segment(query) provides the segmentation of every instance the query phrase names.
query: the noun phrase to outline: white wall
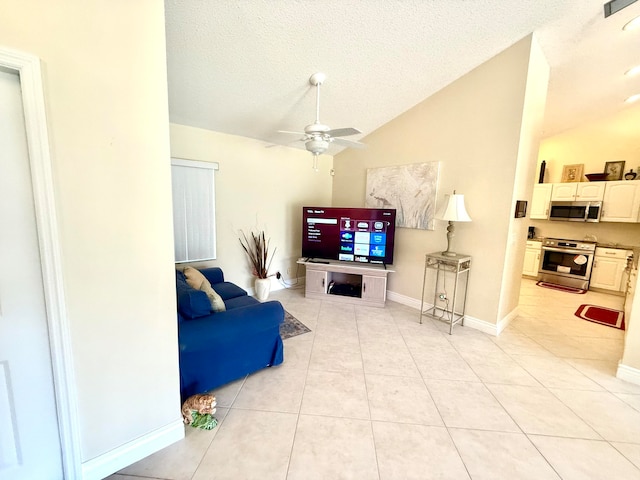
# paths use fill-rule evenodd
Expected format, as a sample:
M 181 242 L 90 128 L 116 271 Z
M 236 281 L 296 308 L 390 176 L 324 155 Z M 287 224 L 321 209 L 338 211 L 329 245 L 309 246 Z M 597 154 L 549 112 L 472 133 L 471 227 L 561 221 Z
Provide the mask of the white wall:
M 180 420 L 176 316 L 173 261 L 164 17 L 163 2 L 112 0 L 50 2 L 34 0 L 10 0 L 3 4 L 0 20 L 0 44 L 40 56 L 43 64 L 44 84 L 58 212 L 63 272 L 77 386 L 82 460 L 87 461 Z
M 531 48 L 523 106 L 522 120 L 513 191 L 507 246 L 505 254 L 505 265 L 502 281 L 498 319 L 503 319 L 516 314 L 519 301 L 522 266 L 524 258 L 523 244 L 528 232 L 528 223 L 525 218 L 515 218 L 515 205 L 517 200 L 530 201 L 533 189 L 532 181 L 534 177 L 546 102 L 549 76 L 549 66 L 539 45 L 533 36 L 531 40 Z
M 334 158 L 335 177 L 333 194 L 335 205 L 364 205 L 366 168 L 434 161 L 441 162 L 438 203 L 442 202 L 444 195 L 454 190 L 465 195 L 467 209 L 473 221 L 469 223 L 457 223 L 452 250 L 473 255 L 467 306 L 467 314 L 494 326 L 498 321 L 498 307 L 506 260 L 505 255 L 509 238 L 516 178 L 516 164 L 521 147 L 521 135 L 530 56 L 531 37 L 527 37 L 369 135 L 363 140 L 369 147 L 363 151 L 345 150 Z M 446 249 L 446 222 L 436 221 L 436 231 L 397 229 L 395 265 L 396 272 L 389 275 L 389 290 L 411 299 L 420 299 L 423 275 L 424 253 Z M 531 143 L 522 152 L 530 152 L 535 144 Z M 526 234 L 519 248 L 524 249 Z
M 297 266 L 295 262 L 301 256 L 301 235 L 302 207 L 306 205 L 331 205 L 332 168 L 333 160 L 331 156 L 324 155 L 319 158 L 319 172 L 312 170 L 312 155 L 304 150 L 281 146 L 273 146 L 260 141 L 171 123 L 171 154 L 175 157 L 219 163 L 219 169 L 216 173 L 216 202 L 217 260 L 193 265 L 222 267 L 226 279 L 248 289 L 253 289 L 253 278 L 245 255 L 238 240 L 239 230 L 264 229 L 271 242 L 272 248 L 277 248 L 270 272 L 280 271 L 286 280 L 294 282 Z M 280 288 L 280 284 L 272 276 L 272 288 Z M 300 267 L 298 275 L 304 278 L 304 268 Z
M 561 182 L 563 165 L 578 164 L 584 164 L 584 173 L 603 173 L 607 161 L 625 161 L 625 173 L 632 169 L 637 173 L 640 166 L 640 145 L 638 131 L 638 125 L 640 121 L 640 104 L 630 106 L 616 114 L 599 119 L 550 137 L 546 137 L 540 146 L 536 183 L 538 179 L 539 166 L 542 160 L 546 160 L 545 183 Z

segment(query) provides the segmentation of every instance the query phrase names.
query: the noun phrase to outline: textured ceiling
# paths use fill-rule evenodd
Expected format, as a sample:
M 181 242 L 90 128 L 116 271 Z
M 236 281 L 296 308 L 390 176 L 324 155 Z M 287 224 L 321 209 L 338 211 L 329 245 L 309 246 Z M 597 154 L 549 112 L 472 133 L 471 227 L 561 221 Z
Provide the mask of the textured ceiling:
M 315 89 L 308 84 L 309 75 L 322 70 L 328 77 L 321 91 L 320 121 L 332 128 L 357 127 L 364 134 L 347 138 L 358 140 L 534 31 L 551 67 L 550 83 L 543 135 L 548 136 L 631 107 L 623 102 L 626 97 L 640 92 L 640 76 L 628 78 L 622 74 L 640 61 L 640 31 L 622 32 L 622 25 L 640 13 L 640 1 L 605 19 L 602 0 L 176 0 L 165 0 L 170 118 L 171 122 L 283 144 L 296 139 L 276 132 L 280 130 L 300 131 L 315 119 Z M 328 153 L 336 153 L 341 149 L 333 145 Z

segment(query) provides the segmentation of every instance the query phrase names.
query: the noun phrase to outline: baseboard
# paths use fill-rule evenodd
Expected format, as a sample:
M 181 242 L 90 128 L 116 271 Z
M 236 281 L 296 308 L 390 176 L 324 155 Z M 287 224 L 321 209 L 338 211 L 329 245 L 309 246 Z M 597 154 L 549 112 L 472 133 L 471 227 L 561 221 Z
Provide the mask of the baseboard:
M 497 328 L 497 334 L 495 335 L 499 335 L 511 322 L 513 320 L 518 317 L 519 313 L 519 308 L 517 305 L 512 311 L 500 320 L 499 320 Z
M 619 363 L 616 375 L 616 377 L 627 382 L 635 384 L 640 385 L 640 369 L 635 368 Z
M 270 291 L 273 292 L 286 289 L 291 288 L 295 286 L 303 286 L 305 282 L 305 277 L 293 278 L 286 280 L 286 282 L 296 282 L 290 286 L 286 286 L 282 284 L 280 280 L 276 279 L 275 280 L 275 276 L 274 279 L 271 283 Z M 243 288 L 246 290 L 249 296 L 255 296 L 255 291 L 253 287 Z
M 483 332 L 497 337 L 515 317 L 516 318 L 518 314 L 518 310 L 516 308 L 499 322 L 497 325 L 471 316 L 467 314 L 464 320 L 464 326 L 476 329 Z M 387 291 L 387 299 L 419 310 L 421 307 L 421 300 L 406 296 L 395 292 Z M 425 310 L 433 305 L 425 302 L 424 306 Z
M 467 314 L 464 319 L 464 326 L 467 327 L 473 328 L 487 334 L 494 336 L 498 336 L 498 328 L 496 324 L 485 321 L 471 316 Z
M 82 464 L 82 476 L 83 480 L 100 480 L 158 451 L 184 438 L 184 424 L 181 419 L 166 426 L 151 432 L 147 434 L 88 461 Z
M 387 291 L 386 295 L 387 300 L 393 301 L 416 309 L 417 310 L 421 309 L 421 301 L 392 291 Z

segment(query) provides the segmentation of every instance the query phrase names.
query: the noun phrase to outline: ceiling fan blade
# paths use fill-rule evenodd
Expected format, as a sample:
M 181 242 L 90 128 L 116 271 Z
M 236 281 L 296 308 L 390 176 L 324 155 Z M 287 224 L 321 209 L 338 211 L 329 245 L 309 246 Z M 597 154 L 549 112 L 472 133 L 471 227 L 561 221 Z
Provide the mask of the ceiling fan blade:
M 362 133 L 362 132 L 355 128 L 354 128 L 348 127 L 350 128 L 345 128 L 333 129 L 326 132 L 325 133 L 332 137 L 337 137 L 348 136 Z
M 332 143 L 343 146 L 354 148 L 364 148 L 367 146 L 366 145 L 360 142 L 339 138 L 332 138 Z
M 285 131 L 279 130 L 278 130 L 277 133 L 292 134 L 304 136 L 307 135 L 303 132 Z

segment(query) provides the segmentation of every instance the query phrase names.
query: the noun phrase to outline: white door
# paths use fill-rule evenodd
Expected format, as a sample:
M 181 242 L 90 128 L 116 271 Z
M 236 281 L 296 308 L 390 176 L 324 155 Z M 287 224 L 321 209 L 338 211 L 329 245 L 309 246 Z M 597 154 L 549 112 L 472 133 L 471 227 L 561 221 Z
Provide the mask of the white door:
M 50 351 L 40 258 L 20 86 L 18 75 L 0 68 L 0 310 L 0 480 L 59 479 L 63 478 L 59 433 L 55 402 Z

